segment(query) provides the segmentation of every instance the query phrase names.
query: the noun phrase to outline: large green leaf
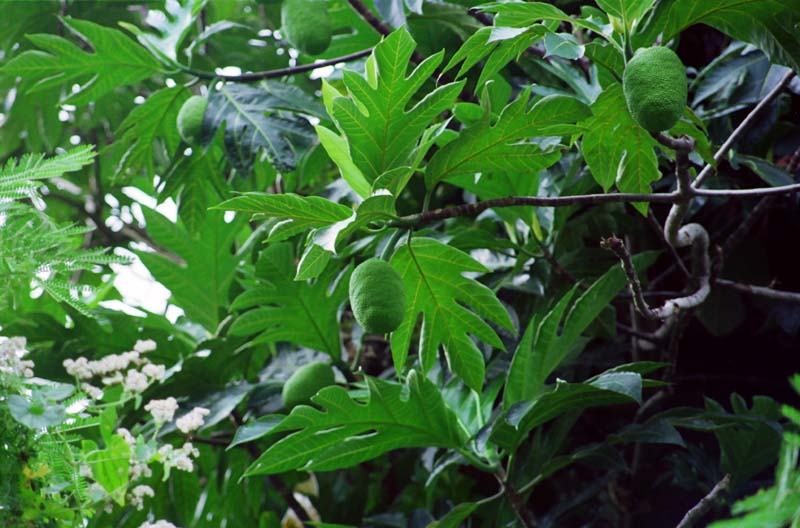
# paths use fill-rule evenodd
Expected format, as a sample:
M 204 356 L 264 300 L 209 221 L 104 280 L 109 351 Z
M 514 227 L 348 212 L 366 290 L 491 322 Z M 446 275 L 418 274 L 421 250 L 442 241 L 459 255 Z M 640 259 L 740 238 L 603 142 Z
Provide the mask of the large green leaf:
M 505 409 L 518 402 L 532 399 L 539 394 L 551 373 L 563 362 L 570 350 L 582 333 L 600 314 L 627 283 L 626 276 L 620 265 L 616 264 L 590 286 L 575 302 L 567 314 L 567 308 L 576 291 L 577 287 L 569 291 L 539 322 L 535 317 L 519 345 L 509 369 L 503 401 Z M 638 255 L 634 258 L 634 264 L 640 272 L 647 268 L 655 259 L 658 254 L 651 252 Z M 538 322 L 538 327 L 534 333 L 533 324 Z M 562 322 L 566 312 L 566 319 Z
M 772 0 L 682 0 L 660 0 L 640 34 L 634 37 L 635 46 L 649 46 L 661 33 L 663 41 L 668 41 L 679 34 L 683 29 L 695 24 L 707 24 L 735 38 L 752 44 L 763 50 L 770 58 L 772 62 L 788 66 L 796 71 L 800 69 L 800 33 L 797 28 L 800 18 L 800 3 L 794 1 Z
M 344 388 L 336 386 L 324 388 L 311 400 L 323 410 L 304 405 L 297 406 L 271 433 L 292 432 L 268 448 L 248 469 L 245 475 L 273 474 L 297 469 L 327 471 L 351 466 L 374 458 L 390 450 L 401 448 L 436 447 L 457 449 L 463 446 L 468 436 L 453 412 L 445 403 L 437 386 L 423 375 L 410 371 L 407 386 L 366 376 L 369 397 L 366 403 L 356 402 Z
M 262 149 L 273 165 L 280 171 L 288 172 L 295 168 L 300 153 L 309 147 L 315 139 L 314 130 L 308 120 L 298 114 L 304 114 L 319 118 L 326 118 L 325 110 L 314 98 L 296 87 L 273 81 L 263 81 L 257 84 L 226 83 L 210 93 L 208 107 L 204 115 L 202 127 L 202 143 L 208 143 L 220 128 L 224 127 L 224 143 L 228 157 L 236 168 L 245 173 L 250 171 Z
M 403 278 L 406 295 L 406 311 L 402 325 L 390 336 L 395 367 L 401 372 L 406 362 L 413 332 L 420 313 L 423 317 L 420 333 L 419 354 L 424 373 L 432 368 L 438 356 L 439 346 L 443 347 L 450 369 L 470 387 L 479 391 L 483 384 L 485 368 L 483 355 L 473 340 L 472 336 L 494 347 L 504 349 L 503 344 L 497 334 L 483 319 L 487 319 L 507 329 L 513 330 L 511 319 L 493 291 L 475 280 L 464 276 L 468 272 L 488 272 L 485 267 L 459 250 L 430 238 L 413 238 L 410 244 L 400 247 L 392 257 L 391 264 Z
M 449 177 L 467 173 L 488 172 L 512 172 L 535 173 L 555 163 L 562 155 L 552 147 L 546 148 L 526 140 L 536 136 L 557 136 L 573 134 L 581 129 L 574 123 L 589 116 L 588 107 L 576 99 L 564 96 L 548 96 L 538 101 L 528 110 L 529 91 L 525 91 L 505 108 L 496 123 L 492 124 L 488 110 L 480 121 L 461 132 L 459 136 L 436 153 L 428 165 L 426 172 L 426 183 L 429 187 Z
M 116 132 L 117 139 L 112 148 L 118 150 L 119 160 L 116 170 L 117 174 L 144 169 L 149 174 L 155 174 L 154 157 L 155 149 L 163 145 L 164 153 L 168 158 L 174 156 L 181 141 L 177 131 L 176 120 L 178 112 L 182 104 L 189 96 L 189 91 L 180 86 L 165 88 L 151 94 L 143 104 L 135 107 L 120 125 Z
M 417 66 L 410 75 L 406 76 L 409 62 L 416 44 L 406 29 L 400 29 L 385 38 L 375 49 L 367 64 L 366 78 L 352 71 L 345 71 L 343 77 L 348 93 L 347 97 L 329 88 L 324 91 L 328 96 L 328 109 L 347 142 L 352 160 L 367 182 L 371 183 L 383 173 L 395 168 L 408 165 L 420 138 L 432 120 L 453 105 L 464 82 L 446 84 L 437 88 L 412 106 L 412 99 L 422 86 L 431 76 L 443 58 L 443 51 L 430 57 Z
M 44 51 L 34 50 L 24 52 L 7 63 L 1 70 L 7 73 L 35 81 L 29 93 L 68 83 L 80 83 L 80 88 L 66 99 L 75 104 L 84 104 L 94 101 L 119 86 L 135 83 L 160 72 L 161 66 L 150 53 L 119 30 L 109 28 L 84 20 L 63 18 L 63 24 L 93 46 L 94 53 L 88 53 L 75 44 L 59 36 L 51 34 L 28 35 L 29 40 Z
M 119 23 L 138 37 L 139 42 L 164 62 L 172 66 L 178 65 L 177 54 L 181 43 L 194 26 L 195 19 L 207 2 L 207 0 L 167 0 L 164 5 L 166 12 L 155 9 L 149 10 L 147 17 L 147 25 L 154 29 L 156 33 L 145 32 L 136 25 L 123 22 Z
M 246 219 L 241 215 L 229 223 L 224 222 L 222 212 L 209 212 L 198 233 L 191 237 L 182 226 L 171 222 L 159 213 L 143 207 L 148 232 L 157 243 L 177 254 L 184 262 L 179 264 L 159 254 L 141 251 L 137 253 L 145 265 L 157 280 L 171 291 L 173 301 L 185 311 L 187 317 L 212 332 L 216 331 L 220 318 L 220 310 L 228 305 L 229 288 L 235 274 L 239 259 L 231 250 L 233 241 Z
M 609 15 L 617 18 L 622 21 L 623 27 L 630 28 L 641 20 L 643 16 L 654 4 L 655 0 L 597 0 L 598 5 Z
M 86 455 L 87 462 L 92 471 L 92 476 L 120 506 L 125 504 L 125 494 L 129 478 L 130 454 L 130 447 L 122 436 L 116 434 L 111 436 L 108 445 L 99 451 L 93 441 L 84 440 L 83 449 Z
M 582 383 L 570 383 L 560 380 L 549 390 L 530 400 L 517 403 L 502 415 L 493 426 L 492 439 L 504 448 L 513 449 L 535 428 L 568 412 L 579 412 L 592 407 L 630 403 L 641 403 L 642 378 L 638 372 L 608 372 Z
M 584 134 L 582 146 L 584 156 L 594 178 L 606 192 L 615 184 L 621 192 L 640 193 L 650 193 L 651 184 L 661 178 L 654 149 L 657 143 L 648 132 L 636 123 L 628 112 L 621 85 L 614 84 L 607 87 L 591 107 L 593 116 L 582 123 L 586 130 Z M 647 204 L 635 204 L 642 213 L 647 212 Z
M 254 308 L 239 315 L 230 328 L 231 335 L 255 335 L 252 343 L 290 342 L 328 353 L 335 359 L 340 358 L 338 311 L 347 296 L 349 270 L 337 278 L 335 269 L 323 274 L 315 281 L 296 281 L 294 255 L 291 244 L 285 243 L 272 244 L 262 252 L 256 270 L 259 281 L 236 298 L 232 306 L 236 311 Z

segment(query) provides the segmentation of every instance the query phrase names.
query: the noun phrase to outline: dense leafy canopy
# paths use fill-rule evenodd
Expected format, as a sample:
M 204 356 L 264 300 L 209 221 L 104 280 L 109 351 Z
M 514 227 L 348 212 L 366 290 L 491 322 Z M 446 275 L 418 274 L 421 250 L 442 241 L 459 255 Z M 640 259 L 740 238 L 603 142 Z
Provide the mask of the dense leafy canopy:
M 797 397 L 786 382 L 799 335 L 797 259 L 784 250 L 796 241 L 800 81 L 800 6 L 792 0 L 619 0 L 532 2 L 393 0 L 39 0 L 4 2 L 0 30 L 0 442 L 0 525 L 12 527 L 255 527 L 664 526 L 710 524 L 721 527 L 783 526 L 800 520 L 800 411 L 776 401 Z

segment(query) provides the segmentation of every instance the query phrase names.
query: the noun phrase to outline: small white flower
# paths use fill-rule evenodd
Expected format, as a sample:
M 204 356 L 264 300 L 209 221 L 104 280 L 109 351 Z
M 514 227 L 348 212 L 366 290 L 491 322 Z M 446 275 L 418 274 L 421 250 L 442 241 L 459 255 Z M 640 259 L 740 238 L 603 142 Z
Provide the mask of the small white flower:
M 148 377 L 136 370 L 132 369 L 128 371 L 124 381 L 124 389 L 129 392 L 136 393 L 140 393 L 147 389 L 149 382 Z
M 81 464 L 80 468 L 79 469 L 79 475 L 82 477 L 90 478 L 93 476 L 92 471 L 90 466 L 86 464 Z
M 144 497 L 154 497 L 154 490 L 150 486 L 146 485 L 138 485 L 132 489 L 130 494 L 129 499 L 132 505 L 136 507 L 137 510 L 142 510 L 144 506 Z
M 145 405 L 144 409 L 150 412 L 157 425 L 161 425 L 172 420 L 178 407 L 177 400 L 173 397 L 168 397 L 167 399 L 157 400 L 152 400 Z
M 139 528 L 177 528 L 175 525 L 165 520 L 159 520 L 152 523 L 148 522 L 144 522 Z
M 204 417 L 210 413 L 209 409 L 201 407 L 194 407 L 191 411 L 180 418 L 176 421 L 176 425 L 179 430 L 185 434 L 187 434 L 198 429 L 204 425 Z
M 118 428 L 116 431 L 117 434 L 122 437 L 129 446 L 132 451 L 136 445 L 136 440 L 127 428 Z
M 145 353 L 150 352 L 156 350 L 157 346 L 156 342 L 151 339 L 146 340 L 137 340 L 134 346 L 134 351 L 140 353 Z
M 69 359 L 63 360 L 63 365 L 67 373 L 80 379 L 89 379 L 94 375 L 89 365 L 89 361 L 84 357 L 79 357 L 75 360 Z
M 153 380 L 156 381 L 160 381 L 164 378 L 166 371 L 165 365 L 158 365 L 150 363 L 146 363 L 142 368 L 142 372 Z
M 0 337 L 0 373 L 6 373 L 15 376 L 24 377 L 28 378 L 33 377 L 33 369 L 34 365 L 33 361 L 23 359 L 28 352 L 26 349 L 26 341 L 24 337 L 18 337 L 6 338 Z
M 99 388 L 92 385 L 88 383 L 81 383 L 81 390 L 91 397 L 92 399 L 97 400 L 102 399 L 103 395 L 103 391 Z

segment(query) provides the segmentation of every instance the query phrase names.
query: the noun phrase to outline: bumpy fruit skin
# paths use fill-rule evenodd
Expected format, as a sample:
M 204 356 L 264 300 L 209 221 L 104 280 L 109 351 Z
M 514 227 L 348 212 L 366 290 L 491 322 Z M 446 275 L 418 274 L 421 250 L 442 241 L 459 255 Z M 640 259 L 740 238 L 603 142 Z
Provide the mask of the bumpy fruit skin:
M 367 333 L 382 334 L 394 331 L 401 323 L 404 317 L 406 300 L 404 287 L 401 276 L 386 262 L 380 259 L 375 258 L 366 261 L 356 268 L 350 278 L 349 291 L 351 305 L 355 318 Z
M 191 145 L 195 145 L 199 143 L 202 127 L 203 118 L 208 104 L 208 100 L 201 96 L 195 95 L 186 100 L 180 110 L 177 117 L 177 127 L 179 134 L 185 142 Z
M 651 132 L 657 132 L 670 129 L 677 123 L 684 111 L 687 101 L 687 81 L 684 66 L 677 55 L 670 49 L 665 47 L 652 47 L 638 50 L 633 58 L 627 64 L 623 77 L 623 86 L 628 108 L 632 116 L 642 127 Z
M 331 44 L 332 28 L 325 0 L 284 0 L 281 9 L 281 31 L 291 45 L 303 53 L 309 55 L 317 55 L 325 51 Z
M 321 389 L 335 383 L 335 376 L 333 370 L 329 364 L 322 362 L 314 362 L 301 367 L 293 373 L 285 383 L 282 390 L 282 396 L 285 407 L 292 407 L 302 404 L 308 404 L 311 398 Z

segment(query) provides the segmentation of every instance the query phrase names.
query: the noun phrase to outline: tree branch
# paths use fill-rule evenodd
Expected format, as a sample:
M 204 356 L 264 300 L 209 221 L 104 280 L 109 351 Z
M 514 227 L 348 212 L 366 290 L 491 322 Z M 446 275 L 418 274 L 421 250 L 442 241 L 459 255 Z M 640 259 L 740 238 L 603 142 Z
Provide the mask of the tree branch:
M 236 75 L 226 75 L 186 68 L 183 71 L 202 79 L 219 79 L 224 81 L 239 82 L 256 82 L 262 80 L 287 76 L 302 73 L 323 67 L 351 61 L 367 56 L 372 52 L 372 48 L 368 48 L 363 50 L 339 57 L 310 64 L 306 64 L 298 66 Z
M 691 509 L 685 515 L 676 528 L 690 528 L 696 524 L 711 508 L 716 500 L 729 488 L 731 481 L 731 476 L 727 473 L 714 487 L 709 493 L 705 496 Z
M 800 184 L 792 184 L 788 185 L 768 188 L 738 189 L 717 190 L 707 189 L 695 189 L 691 192 L 693 196 L 718 197 L 754 197 L 767 196 L 800 192 Z
M 658 193 L 648 194 L 626 193 L 610 193 L 608 194 L 598 194 L 554 197 L 522 196 L 512 196 L 488 200 L 404 216 L 399 218 L 389 224 L 404 226 L 423 224 L 438 220 L 463 216 L 474 216 L 490 208 L 497 207 L 526 206 L 553 207 L 587 204 L 618 203 L 627 202 L 673 203 L 678 195 L 674 193 Z
M 767 107 L 789 83 L 795 75 L 794 71 L 789 71 L 778 83 L 751 111 L 732 133 L 714 155 L 714 159 L 715 165 L 718 165 L 723 158 L 743 133 L 751 126 L 763 109 Z M 705 180 L 716 169 L 711 164 L 707 164 L 698 175 L 694 182 L 694 187 L 699 188 Z
M 749 294 L 783 301 L 787 301 L 796 303 L 800 303 L 800 292 L 792 292 L 777 290 L 771 288 L 739 283 L 719 278 L 714 283 L 725 287 Z

